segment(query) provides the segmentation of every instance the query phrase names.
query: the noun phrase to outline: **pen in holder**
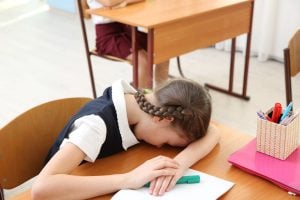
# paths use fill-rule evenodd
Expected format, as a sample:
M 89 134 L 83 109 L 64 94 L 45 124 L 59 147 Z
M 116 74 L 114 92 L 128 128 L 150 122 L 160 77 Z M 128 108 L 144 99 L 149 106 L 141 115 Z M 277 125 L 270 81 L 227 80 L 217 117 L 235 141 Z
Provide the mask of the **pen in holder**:
M 289 124 L 285 125 L 279 123 L 275 123 L 269 120 L 265 119 L 261 117 L 258 117 L 257 122 L 257 145 L 256 147 L 257 151 L 271 156 L 277 158 L 281 160 L 285 160 L 298 146 L 298 140 L 300 128 L 300 119 L 298 114 Z M 266 113 L 266 117 L 271 113 L 273 109 L 271 109 Z

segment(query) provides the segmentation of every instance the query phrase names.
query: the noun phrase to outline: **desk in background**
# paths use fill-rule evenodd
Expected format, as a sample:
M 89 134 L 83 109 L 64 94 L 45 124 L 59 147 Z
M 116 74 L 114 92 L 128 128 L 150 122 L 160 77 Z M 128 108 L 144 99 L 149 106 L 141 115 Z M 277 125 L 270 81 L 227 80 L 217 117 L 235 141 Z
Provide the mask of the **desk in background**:
M 100 15 L 125 24 L 132 26 L 133 40 L 133 64 L 136 73 L 133 78 L 134 87 L 137 87 L 138 74 L 137 69 L 138 64 L 136 38 L 137 27 L 141 27 L 148 30 L 148 66 L 149 76 L 153 78 L 153 64 L 157 64 L 196 49 L 203 48 L 224 40 L 232 38 L 232 43 L 230 65 L 229 84 L 228 89 L 220 88 L 209 84 L 205 84 L 211 88 L 227 94 L 248 100 L 250 98 L 246 95 L 248 74 L 252 21 L 254 0 L 162 0 L 146 0 L 146 1 L 130 5 L 123 8 L 108 10 L 110 9 L 95 9 L 89 10 L 89 14 Z M 241 94 L 233 92 L 234 61 L 235 59 L 235 37 L 247 32 L 247 45 L 245 57 L 245 63 L 243 85 L 243 90 Z M 151 78 L 148 84 L 151 89 L 153 83 Z

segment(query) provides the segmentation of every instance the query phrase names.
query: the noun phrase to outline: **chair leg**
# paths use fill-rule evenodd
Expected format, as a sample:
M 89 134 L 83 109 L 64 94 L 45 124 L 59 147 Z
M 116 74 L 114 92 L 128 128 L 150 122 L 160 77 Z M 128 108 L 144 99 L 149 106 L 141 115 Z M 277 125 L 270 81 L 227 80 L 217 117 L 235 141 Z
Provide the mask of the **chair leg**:
M 178 70 L 181 76 L 181 77 L 185 78 L 185 77 L 182 70 L 181 66 L 180 57 L 178 57 L 180 56 L 176 57 Z
M 0 200 L 4 200 L 4 192 L 2 188 L 0 188 Z
M 80 20 L 82 31 L 85 48 L 86 55 L 87 59 L 89 72 L 92 89 L 93 97 L 95 98 L 97 97 L 95 84 L 93 71 L 91 59 L 91 54 L 89 48 L 87 36 L 85 24 L 84 20 L 84 16 L 81 3 L 82 4 L 81 0 L 77 0 L 78 8 L 79 12 Z
M 284 64 L 285 76 L 285 80 L 286 96 L 286 105 L 288 105 L 292 100 L 292 90 L 291 79 L 290 62 L 290 53 L 288 48 L 284 49 Z
M 96 88 L 95 83 L 93 72 L 91 61 L 90 55 L 86 56 L 88 57 L 87 60 L 88 58 L 88 63 L 90 78 L 92 89 L 93 97 L 96 98 L 97 98 Z

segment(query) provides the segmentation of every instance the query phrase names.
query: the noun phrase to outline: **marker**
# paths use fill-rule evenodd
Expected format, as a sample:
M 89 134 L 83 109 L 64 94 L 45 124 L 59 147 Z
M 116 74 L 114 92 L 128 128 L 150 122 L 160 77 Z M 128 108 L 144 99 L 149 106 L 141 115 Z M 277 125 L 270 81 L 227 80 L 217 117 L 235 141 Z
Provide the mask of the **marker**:
M 284 111 L 280 119 L 280 122 L 285 118 L 287 117 L 292 108 L 292 103 L 291 101 Z
M 268 121 L 272 122 L 272 119 L 267 115 L 265 116 Z
M 261 111 L 257 111 L 257 113 L 258 117 L 262 119 L 266 119 L 265 114 L 260 110 Z
M 175 183 L 178 184 L 192 184 L 199 183 L 200 181 L 200 176 L 198 175 L 192 175 L 190 176 L 183 176 Z M 145 183 L 144 187 L 150 187 L 150 182 L 146 184 Z
M 288 117 L 287 117 L 280 122 L 280 124 L 285 125 L 286 125 L 292 122 L 299 114 L 299 112 L 295 114 Z
M 279 122 L 279 119 L 282 111 L 282 107 L 280 103 L 275 103 L 275 105 L 273 109 L 272 117 L 271 118 L 272 122 L 277 123 Z

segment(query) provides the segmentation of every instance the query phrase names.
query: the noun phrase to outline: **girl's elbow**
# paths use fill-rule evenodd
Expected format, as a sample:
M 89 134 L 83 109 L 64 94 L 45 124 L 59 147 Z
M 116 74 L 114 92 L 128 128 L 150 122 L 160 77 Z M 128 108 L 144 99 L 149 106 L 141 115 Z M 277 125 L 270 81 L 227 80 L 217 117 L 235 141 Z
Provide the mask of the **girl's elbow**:
M 216 143 L 219 143 L 221 139 L 221 135 L 219 131 L 218 130 L 215 134 L 215 139 Z
M 216 144 L 220 142 L 221 138 L 221 136 L 220 129 L 214 125 L 210 125 L 208 131 L 208 133 L 214 142 Z
M 101 2 L 104 7 L 111 7 L 115 5 L 116 3 L 114 1 L 108 0 L 102 0 Z
M 49 199 L 48 195 L 47 197 L 48 192 L 47 189 L 46 184 L 43 183 L 43 181 L 36 181 L 33 185 L 31 189 L 31 196 L 32 200 L 36 200 Z

